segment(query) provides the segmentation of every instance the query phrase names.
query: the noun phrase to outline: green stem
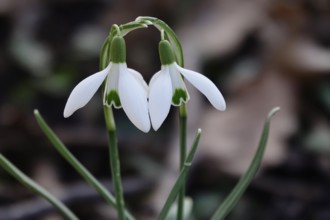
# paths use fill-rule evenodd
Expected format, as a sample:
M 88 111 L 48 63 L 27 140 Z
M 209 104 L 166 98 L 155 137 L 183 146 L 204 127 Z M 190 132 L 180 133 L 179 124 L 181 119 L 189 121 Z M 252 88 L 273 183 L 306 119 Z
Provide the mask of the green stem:
M 44 198 L 61 212 L 67 219 L 72 220 L 78 220 L 78 217 L 70 210 L 66 207 L 64 203 L 63 203 L 52 195 L 49 192 L 26 175 L 8 160 L 1 154 L 0 155 L 0 164 L 3 168 L 20 182 L 24 185 L 32 190 Z
M 116 128 L 114 119 L 112 111 L 112 109 L 105 106 L 104 105 L 104 110 L 107 129 L 108 130 L 109 148 L 110 163 L 113 183 L 114 187 L 115 194 L 117 206 L 118 219 L 121 220 L 125 220 L 125 205 L 124 201 L 122 183 L 121 179 L 120 164 L 119 156 L 117 139 L 116 134 Z
M 115 123 L 112 109 L 106 106 L 104 106 L 104 113 L 106 125 L 106 127 L 108 131 L 114 131 L 114 132 L 116 131 L 116 127 Z
M 182 170 L 184 166 L 186 157 L 186 149 L 187 127 L 187 117 L 186 104 L 182 104 L 180 107 L 179 117 L 179 121 L 180 125 L 179 124 L 180 134 L 180 170 Z M 184 180 L 178 195 L 178 203 L 177 220 L 181 220 L 183 219 L 184 209 L 185 187 L 185 180 Z

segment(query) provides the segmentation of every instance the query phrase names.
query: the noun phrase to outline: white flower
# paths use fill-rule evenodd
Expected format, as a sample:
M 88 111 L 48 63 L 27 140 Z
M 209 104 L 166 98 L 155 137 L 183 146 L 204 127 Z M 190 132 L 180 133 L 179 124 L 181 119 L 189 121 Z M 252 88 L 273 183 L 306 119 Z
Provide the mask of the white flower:
M 201 74 L 181 67 L 174 61 L 174 55 L 171 47 L 168 41 L 162 40 L 159 45 L 159 50 L 161 62 L 162 63 L 161 70 L 154 75 L 150 81 L 149 86 L 149 112 L 153 129 L 156 130 L 162 125 L 169 112 L 171 104 L 177 106 L 181 106 L 182 102 L 186 103 L 189 99 L 189 94 L 187 90 L 181 74 L 195 87 L 202 93 L 203 93 L 214 107 L 220 111 L 224 111 L 226 107 L 225 100 L 220 92 L 213 82 Z
M 110 107 L 112 105 L 116 108 L 122 108 L 128 117 L 135 126 L 144 132 L 148 132 L 150 129 L 150 122 L 148 110 L 148 103 L 147 99 L 148 95 L 148 87 L 141 74 L 134 70 L 127 68 L 125 59 L 126 59 L 125 49 L 125 43 L 122 37 L 115 37 L 111 46 L 112 62 L 103 70 L 88 77 L 79 83 L 72 91 L 67 101 L 64 111 L 64 117 L 69 117 L 78 109 L 84 107 L 90 100 L 104 81 L 106 79 L 105 90 L 103 97 L 103 104 Z

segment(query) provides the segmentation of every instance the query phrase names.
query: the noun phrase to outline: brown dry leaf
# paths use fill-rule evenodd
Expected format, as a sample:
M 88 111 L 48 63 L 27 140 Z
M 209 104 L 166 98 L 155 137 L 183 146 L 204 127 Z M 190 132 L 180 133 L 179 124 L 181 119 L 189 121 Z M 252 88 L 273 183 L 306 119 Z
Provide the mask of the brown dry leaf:
M 212 108 L 206 109 L 203 114 L 202 123 L 203 135 L 199 149 L 202 156 L 216 162 L 214 166 L 222 171 L 238 175 L 244 173 L 252 159 L 257 147 L 266 115 L 274 106 L 280 106 L 281 110 L 272 121 L 270 134 L 264 158 L 262 167 L 277 164 L 282 161 L 285 156 L 285 141 L 289 134 L 295 130 L 296 123 L 295 114 L 295 87 L 293 82 L 283 75 L 275 72 L 269 72 L 259 81 L 227 102 L 228 109 L 224 112 L 219 112 Z
M 58 174 L 54 166 L 51 162 L 51 161 L 44 159 L 37 161 L 34 168 L 32 176 L 33 179 L 50 192 L 54 194 L 58 194 L 62 192 L 63 188 L 62 184 L 60 182 Z
M 328 74 L 330 70 L 330 50 L 326 48 L 319 46 L 309 38 L 298 38 L 300 37 L 292 39 L 294 40 L 288 42 L 282 53 L 283 55 L 281 60 L 283 65 L 293 71 L 301 75 L 309 72 L 311 76 L 315 76 L 316 73 L 324 73 Z
M 225 55 L 236 49 L 245 38 L 246 35 L 261 27 L 266 19 L 265 16 L 266 4 L 256 0 L 254 1 L 245 2 L 229 1 L 222 1 L 214 2 L 195 15 L 193 20 L 189 19 L 187 23 L 178 30 L 184 48 L 186 65 L 190 66 L 194 66 L 194 62 L 198 59 L 203 58 L 204 60 L 211 57 Z

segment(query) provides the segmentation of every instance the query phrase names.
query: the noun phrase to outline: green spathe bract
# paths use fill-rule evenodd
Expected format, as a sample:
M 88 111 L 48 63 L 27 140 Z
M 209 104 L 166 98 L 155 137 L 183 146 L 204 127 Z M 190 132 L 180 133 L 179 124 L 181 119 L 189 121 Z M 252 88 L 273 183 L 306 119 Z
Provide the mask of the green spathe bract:
M 160 57 L 161 65 L 167 65 L 171 64 L 175 62 L 175 58 L 172 47 L 171 47 L 170 43 L 166 40 L 161 40 L 159 44 L 159 53 Z
M 117 36 L 113 38 L 111 45 L 111 58 L 113 63 L 126 63 L 126 46 L 124 38 L 120 36 Z

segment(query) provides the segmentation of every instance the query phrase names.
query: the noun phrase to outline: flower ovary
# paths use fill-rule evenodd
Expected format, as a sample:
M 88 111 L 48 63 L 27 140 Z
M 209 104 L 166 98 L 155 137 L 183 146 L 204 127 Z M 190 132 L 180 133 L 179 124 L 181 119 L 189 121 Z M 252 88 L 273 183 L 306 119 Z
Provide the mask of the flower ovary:
M 171 64 L 175 62 L 175 58 L 172 47 L 168 41 L 166 40 L 161 40 L 159 44 L 159 53 L 160 57 L 161 65 L 167 65 Z
M 115 36 L 117 37 L 114 37 L 111 43 L 111 47 L 110 51 L 111 55 L 111 59 L 113 63 L 126 63 L 126 46 L 124 38 L 120 36 Z

